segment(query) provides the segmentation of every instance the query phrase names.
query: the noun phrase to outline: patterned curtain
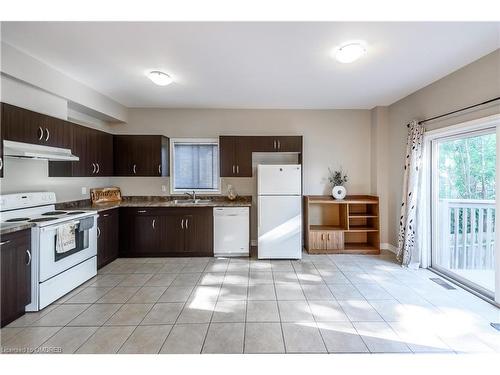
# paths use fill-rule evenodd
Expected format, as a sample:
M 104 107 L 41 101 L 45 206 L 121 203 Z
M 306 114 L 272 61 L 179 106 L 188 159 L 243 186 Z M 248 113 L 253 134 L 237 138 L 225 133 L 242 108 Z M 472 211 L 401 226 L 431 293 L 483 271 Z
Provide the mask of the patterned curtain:
M 417 245 L 417 201 L 421 184 L 421 175 L 420 170 L 421 164 L 423 143 L 424 125 L 414 120 L 407 125 L 408 129 L 407 148 L 404 169 L 404 178 L 398 241 L 397 258 L 403 266 L 408 266 L 411 264 L 418 264 L 420 261 L 420 250 Z

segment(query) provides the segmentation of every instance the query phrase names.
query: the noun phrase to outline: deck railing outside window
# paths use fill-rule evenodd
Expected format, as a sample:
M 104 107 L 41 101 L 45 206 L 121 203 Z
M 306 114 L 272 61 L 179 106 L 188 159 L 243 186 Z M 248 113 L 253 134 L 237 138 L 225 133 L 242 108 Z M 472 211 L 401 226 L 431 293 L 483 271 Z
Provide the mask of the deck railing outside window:
M 438 264 L 452 270 L 494 270 L 495 234 L 495 200 L 440 199 L 439 206 L 440 228 L 448 228 L 448 233 L 442 233 L 438 236 L 441 240 Z

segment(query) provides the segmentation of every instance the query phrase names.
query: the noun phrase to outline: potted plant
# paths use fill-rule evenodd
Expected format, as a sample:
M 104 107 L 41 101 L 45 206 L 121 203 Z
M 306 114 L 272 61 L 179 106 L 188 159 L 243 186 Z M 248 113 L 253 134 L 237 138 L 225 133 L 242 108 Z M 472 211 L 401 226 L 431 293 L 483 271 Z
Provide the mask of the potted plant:
M 342 169 L 333 171 L 329 167 L 329 175 L 328 179 L 332 187 L 332 195 L 334 198 L 339 200 L 344 199 L 347 193 L 346 189 L 344 185 L 348 180 L 347 176 Z

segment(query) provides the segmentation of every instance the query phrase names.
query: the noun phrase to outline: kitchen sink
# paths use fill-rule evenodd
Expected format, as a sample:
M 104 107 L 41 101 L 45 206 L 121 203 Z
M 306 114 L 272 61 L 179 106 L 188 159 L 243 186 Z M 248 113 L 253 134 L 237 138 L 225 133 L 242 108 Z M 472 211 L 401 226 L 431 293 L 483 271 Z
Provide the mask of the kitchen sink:
M 213 202 L 209 199 L 176 199 L 175 201 L 174 199 L 174 204 L 205 204 Z

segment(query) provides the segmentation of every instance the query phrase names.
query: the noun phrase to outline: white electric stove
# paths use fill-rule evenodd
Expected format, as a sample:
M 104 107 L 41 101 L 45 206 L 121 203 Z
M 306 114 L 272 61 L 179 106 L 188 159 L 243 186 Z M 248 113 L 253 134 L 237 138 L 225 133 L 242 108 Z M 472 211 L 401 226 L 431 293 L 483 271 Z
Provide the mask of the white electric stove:
M 32 193 L 9 194 L 0 196 L 0 222 L 5 223 L 32 223 L 36 225 L 31 229 L 32 289 L 31 303 L 26 307 L 26 311 L 38 311 L 60 298 L 97 274 L 97 212 L 85 210 L 55 210 L 56 197 L 54 192 L 36 192 Z M 75 248 L 63 253 L 56 252 L 57 228 L 73 222 L 76 226 L 75 235 Z

